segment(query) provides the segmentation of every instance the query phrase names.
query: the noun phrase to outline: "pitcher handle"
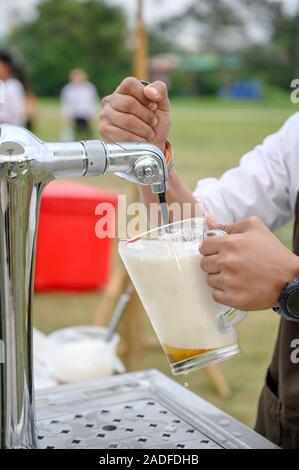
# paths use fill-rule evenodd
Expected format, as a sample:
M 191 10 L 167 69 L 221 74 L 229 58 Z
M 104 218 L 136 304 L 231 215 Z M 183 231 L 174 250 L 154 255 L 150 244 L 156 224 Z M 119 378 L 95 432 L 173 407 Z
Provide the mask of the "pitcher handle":
M 224 236 L 228 235 L 225 231 L 218 229 L 211 229 L 213 230 L 209 230 L 205 233 L 204 237 L 217 236 Z
M 246 312 L 242 311 L 239 310 L 232 307 L 228 307 L 227 310 L 219 314 L 219 325 L 222 330 L 227 330 L 231 328 L 235 327 L 247 316 Z
M 237 326 L 246 316 L 246 312 L 241 311 L 232 307 L 227 307 L 226 311 L 223 312 L 219 314 L 219 318 L 220 328 L 224 330 Z M 225 231 L 217 229 L 213 229 L 206 232 L 205 237 L 216 236 L 226 236 L 227 234 Z

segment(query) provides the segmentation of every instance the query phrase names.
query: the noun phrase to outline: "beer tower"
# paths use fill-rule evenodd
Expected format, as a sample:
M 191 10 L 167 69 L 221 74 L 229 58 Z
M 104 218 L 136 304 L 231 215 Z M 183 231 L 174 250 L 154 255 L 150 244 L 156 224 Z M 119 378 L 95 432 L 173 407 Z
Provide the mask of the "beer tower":
M 0 367 L 0 448 L 37 448 L 33 374 L 32 347 L 32 305 L 35 257 L 35 245 L 40 203 L 43 188 L 50 181 L 59 178 L 102 175 L 111 172 L 132 182 L 151 186 L 154 193 L 166 192 L 168 173 L 164 157 L 160 150 L 148 143 L 121 143 L 105 144 L 100 141 L 90 141 L 67 143 L 44 143 L 24 129 L 9 125 L 0 125 L 0 324 L 0 342 L 4 353 Z

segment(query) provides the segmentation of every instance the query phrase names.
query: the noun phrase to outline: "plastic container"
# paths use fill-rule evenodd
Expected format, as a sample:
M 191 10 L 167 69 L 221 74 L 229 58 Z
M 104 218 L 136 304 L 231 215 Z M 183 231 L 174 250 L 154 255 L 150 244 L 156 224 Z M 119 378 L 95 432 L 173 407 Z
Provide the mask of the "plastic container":
M 34 367 L 34 381 L 35 389 L 40 389 L 52 387 L 58 384 L 54 378 L 52 372 L 52 366 L 51 362 L 54 352 L 51 344 L 48 339 L 48 336 L 44 334 L 40 331 L 34 328 L 33 333 L 33 345 Z
M 55 290 L 76 291 L 96 290 L 106 285 L 109 279 L 113 239 L 107 237 L 102 239 L 97 237 L 95 231 L 96 223 L 100 220 L 100 216 L 95 214 L 96 207 L 100 202 L 111 203 L 114 209 L 117 205 L 117 194 L 69 181 L 53 181 L 46 187 L 42 198 L 37 243 L 35 286 L 36 291 L 51 291 Z
M 107 328 L 88 326 L 79 326 L 58 330 L 48 336 L 52 349 L 54 352 L 52 360 L 52 372 L 55 379 L 60 383 L 71 383 L 86 380 L 92 380 L 112 375 L 115 373 L 121 373 L 125 371 L 124 367 L 117 355 L 117 347 L 121 338 L 116 332 L 109 343 L 104 341 L 107 333 Z

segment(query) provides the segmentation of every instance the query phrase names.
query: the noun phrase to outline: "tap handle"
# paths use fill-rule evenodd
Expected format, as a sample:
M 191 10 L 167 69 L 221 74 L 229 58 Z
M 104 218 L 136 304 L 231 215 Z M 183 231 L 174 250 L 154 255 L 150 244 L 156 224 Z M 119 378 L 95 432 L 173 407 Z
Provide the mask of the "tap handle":
M 159 148 L 146 142 L 123 142 L 121 143 L 114 143 L 106 144 L 108 160 L 107 172 L 112 172 L 121 177 L 127 180 L 138 184 L 151 186 L 153 192 L 157 194 L 167 190 L 168 170 L 165 157 Z
M 160 149 L 146 142 L 105 143 L 99 140 L 87 140 L 89 141 L 58 143 L 46 143 L 47 150 L 50 151 L 52 157 L 51 164 L 51 170 L 55 178 L 75 177 L 76 176 L 99 176 L 109 172 L 113 173 L 129 181 L 143 185 L 151 186 L 153 192 L 157 194 L 167 191 L 168 170 L 165 158 Z
M 108 164 L 108 159 L 107 148 L 104 142 L 97 140 L 89 140 L 87 141 L 83 141 L 81 142 L 84 148 L 87 160 L 85 176 L 96 176 L 105 174 Z

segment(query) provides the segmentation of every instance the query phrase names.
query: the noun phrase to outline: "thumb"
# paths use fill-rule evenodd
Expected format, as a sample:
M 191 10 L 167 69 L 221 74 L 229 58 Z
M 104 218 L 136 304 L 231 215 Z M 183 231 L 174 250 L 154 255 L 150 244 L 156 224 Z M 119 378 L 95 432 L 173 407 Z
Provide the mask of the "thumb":
M 218 224 L 217 220 L 213 214 L 210 213 L 206 215 L 206 222 L 209 229 L 209 230 L 213 229 L 218 228 Z
M 162 111 L 168 112 L 170 105 L 169 107 L 168 91 L 167 86 L 164 82 L 160 81 L 156 81 L 149 84 L 150 85 L 144 87 L 143 92 L 146 98 L 150 101 L 157 103 L 159 109 Z
M 213 214 L 207 214 L 206 219 L 206 220 L 209 230 L 218 229 L 216 230 L 221 230 L 227 233 L 228 234 L 236 234 L 243 233 L 249 230 L 249 227 L 248 220 L 243 220 L 233 224 L 228 224 L 224 225 L 222 224 L 218 224 L 217 220 Z

